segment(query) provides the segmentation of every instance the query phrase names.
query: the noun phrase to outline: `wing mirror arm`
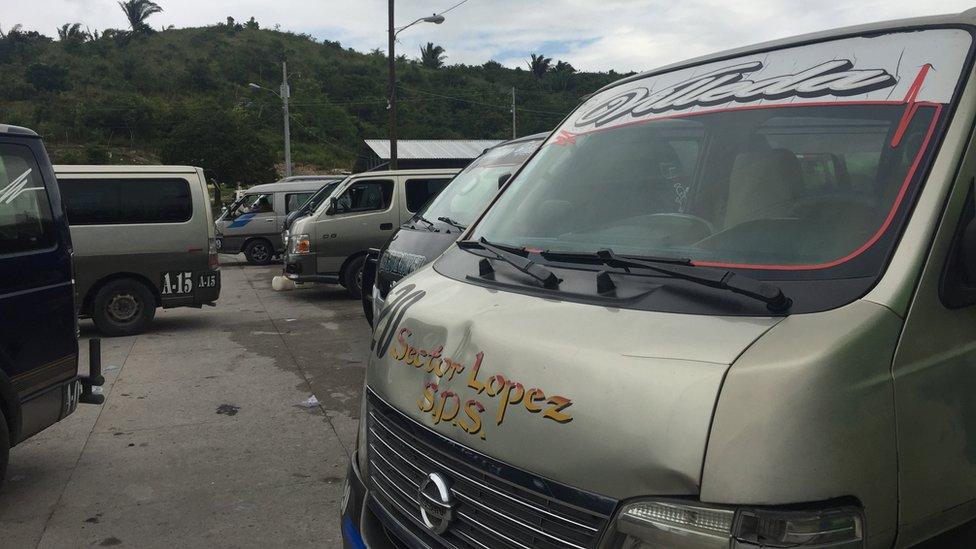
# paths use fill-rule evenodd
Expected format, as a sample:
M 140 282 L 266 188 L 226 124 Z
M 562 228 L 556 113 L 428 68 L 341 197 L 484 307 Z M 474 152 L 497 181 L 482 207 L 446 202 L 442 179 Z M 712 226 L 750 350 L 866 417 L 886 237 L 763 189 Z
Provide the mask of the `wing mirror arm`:
M 330 204 L 326 212 L 326 215 L 333 215 L 338 213 L 338 199 L 335 197 L 330 197 Z

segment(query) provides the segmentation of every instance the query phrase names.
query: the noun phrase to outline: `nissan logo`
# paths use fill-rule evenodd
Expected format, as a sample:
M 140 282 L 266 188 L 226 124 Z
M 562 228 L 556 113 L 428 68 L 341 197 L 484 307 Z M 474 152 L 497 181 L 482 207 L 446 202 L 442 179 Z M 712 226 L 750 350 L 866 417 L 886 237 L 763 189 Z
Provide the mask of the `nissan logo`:
M 436 534 L 444 533 L 454 518 L 455 501 L 452 497 L 447 479 L 439 473 L 434 472 L 429 474 L 419 486 L 419 497 L 421 518 L 427 529 Z

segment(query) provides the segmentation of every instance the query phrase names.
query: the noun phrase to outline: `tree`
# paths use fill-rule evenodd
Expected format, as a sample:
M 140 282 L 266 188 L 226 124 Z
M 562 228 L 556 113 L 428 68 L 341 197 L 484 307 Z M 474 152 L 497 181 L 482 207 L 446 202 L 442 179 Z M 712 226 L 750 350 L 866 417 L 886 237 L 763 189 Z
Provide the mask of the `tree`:
M 59 40 L 63 42 L 73 42 L 77 43 L 82 42 L 89 38 L 89 32 L 81 30 L 81 23 L 65 23 L 57 30 Z
M 426 46 L 420 48 L 421 56 L 421 64 L 425 67 L 435 69 L 442 67 L 446 58 L 444 47 L 436 46 L 431 42 L 427 42 Z
M 25 75 L 25 80 L 40 91 L 66 91 L 70 89 L 67 70 L 63 67 L 41 63 L 33 63 L 26 68 Z
M 117 2 L 125 14 L 131 28 L 131 32 L 135 34 L 150 34 L 155 31 L 146 22 L 149 16 L 164 11 L 159 5 L 149 0 L 126 0 Z
M 570 63 L 563 61 L 558 61 L 549 74 L 548 78 L 551 89 L 558 91 L 568 91 L 574 89 L 576 85 L 576 76 L 575 78 L 576 69 Z
M 531 72 L 538 78 L 542 78 L 551 68 L 552 59 L 546 57 L 542 54 L 535 54 L 531 54 L 531 59 L 528 64 Z
M 274 148 L 262 140 L 256 124 L 218 105 L 202 105 L 198 109 L 185 113 L 184 121 L 172 130 L 161 151 L 161 159 L 164 163 L 199 166 L 205 168 L 209 175 L 222 182 L 240 182 L 246 184 L 263 183 L 277 179 Z

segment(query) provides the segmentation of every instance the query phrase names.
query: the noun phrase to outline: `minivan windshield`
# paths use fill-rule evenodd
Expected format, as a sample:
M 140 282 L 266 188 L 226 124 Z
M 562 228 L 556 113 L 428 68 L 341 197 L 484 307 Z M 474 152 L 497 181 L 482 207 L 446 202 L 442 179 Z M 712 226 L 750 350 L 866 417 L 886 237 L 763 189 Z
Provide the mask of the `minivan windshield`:
M 476 159 L 462 171 L 422 210 L 418 214 L 428 220 L 448 220 L 462 226 L 466 226 L 475 221 L 498 191 L 501 183 L 507 181 L 503 177 L 512 175 L 521 165 L 539 146 L 544 139 L 535 139 L 499 145 L 487 151 Z
M 824 269 L 841 265 L 870 251 L 880 240 L 893 245 L 896 224 L 904 217 L 918 169 L 930 147 L 959 73 L 935 82 L 928 61 L 935 52 L 914 52 L 913 73 L 899 75 L 873 64 L 857 71 L 832 48 L 826 64 L 796 53 L 774 52 L 764 60 L 773 67 L 776 54 L 786 57 L 785 74 L 761 80 L 749 74 L 763 63 L 728 61 L 729 68 L 701 68 L 669 79 L 679 84 L 663 85 L 668 75 L 641 79 L 600 94 L 580 108 L 547 143 L 485 216 L 472 238 L 529 250 L 590 253 L 608 249 L 618 254 L 689 260 L 696 265 L 788 271 Z M 958 72 L 965 47 L 939 66 Z M 883 261 L 883 254 L 870 254 L 869 268 L 876 270 Z M 892 62 L 901 62 L 897 52 L 912 50 L 899 41 Z M 879 62 L 874 52 L 868 63 Z
M 269 193 L 263 194 L 253 193 L 255 194 L 246 194 L 229 208 L 227 217 L 232 218 L 245 214 L 269 213 L 273 211 L 273 194 Z
M 324 185 L 310 197 L 308 201 L 302 206 L 301 211 L 306 212 L 314 212 L 323 201 L 330 196 L 335 189 L 344 180 L 327 183 Z

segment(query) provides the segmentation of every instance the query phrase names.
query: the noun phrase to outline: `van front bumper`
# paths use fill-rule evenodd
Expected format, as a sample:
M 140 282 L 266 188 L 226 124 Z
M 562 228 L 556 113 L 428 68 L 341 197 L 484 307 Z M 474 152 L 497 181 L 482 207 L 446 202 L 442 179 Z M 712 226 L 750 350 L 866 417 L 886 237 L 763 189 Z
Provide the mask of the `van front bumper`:
M 314 254 L 292 254 L 290 253 L 285 255 L 283 266 L 283 273 L 285 277 L 297 283 L 315 282 L 333 284 L 339 283 L 339 279 L 338 274 L 318 274 L 316 271 L 316 260 Z

